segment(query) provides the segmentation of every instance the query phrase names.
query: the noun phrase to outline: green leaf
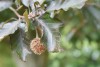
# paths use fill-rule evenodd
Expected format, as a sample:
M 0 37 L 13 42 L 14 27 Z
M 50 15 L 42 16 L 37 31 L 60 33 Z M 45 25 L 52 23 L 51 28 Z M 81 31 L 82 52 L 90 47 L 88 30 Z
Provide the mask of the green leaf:
M 2 28 L 0 28 L 0 41 L 3 39 L 5 39 L 3 38 L 9 35 L 14 33 L 18 28 L 18 26 L 20 22 L 18 21 L 12 21 L 14 22 L 4 24 Z
M 16 51 L 19 57 L 24 61 L 26 61 L 26 57 L 28 54 L 32 54 L 31 53 L 29 50 L 28 44 L 29 44 L 27 40 L 26 39 L 25 28 L 24 30 L 25 26 L 25 25 L 22 24 L 24 23 L 21 23 L 19 28 L 16 32 L 16 33 L 10 36 L 11 38 L 12 49 Z
M 20 6 L 21 2 L 21 0 L 15 0 L 15 4 L 18 6 Z
M 27 26 L 27 31 L 29 27 L 29 22 L 28 15 L 28 11 L 26 10 L 23 15 L 25 17 L 25 21 Z
M 30 1 L 31 0 L 21 0 L 24 5 L 28 7 L 29 7 Z

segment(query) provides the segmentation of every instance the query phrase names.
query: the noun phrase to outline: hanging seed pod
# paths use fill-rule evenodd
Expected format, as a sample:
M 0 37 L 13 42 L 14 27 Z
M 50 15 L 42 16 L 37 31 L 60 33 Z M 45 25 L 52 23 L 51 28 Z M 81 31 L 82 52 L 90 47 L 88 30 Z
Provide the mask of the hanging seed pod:
M 41 41 L 41 39 L 37 37 L 33 39 L 30 44 L 30 48 L 35 54 L 39 55 L 43 53 L 44 51 L 45 53 L 45 46 L 41 43 L 40 39 Z

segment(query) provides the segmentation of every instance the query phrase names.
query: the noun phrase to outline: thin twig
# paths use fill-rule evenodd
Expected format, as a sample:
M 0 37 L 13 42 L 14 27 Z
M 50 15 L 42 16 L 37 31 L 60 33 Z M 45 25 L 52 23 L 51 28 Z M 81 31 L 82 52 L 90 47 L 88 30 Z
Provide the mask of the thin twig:
M 36 32 L 36 38 L 40 37 L 39 36 L 38 33 L 37 28 L 35 28 Z
M 20 10 L 23 6 L 22 4 L 21 6 L 16 9 L 16 11 Z

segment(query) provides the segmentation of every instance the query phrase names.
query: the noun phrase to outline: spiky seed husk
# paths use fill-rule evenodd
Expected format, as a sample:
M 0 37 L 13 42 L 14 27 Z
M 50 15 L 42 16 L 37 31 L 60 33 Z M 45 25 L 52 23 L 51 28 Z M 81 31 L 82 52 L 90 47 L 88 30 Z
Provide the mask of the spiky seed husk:
M 35 38 L 31 41 L 30 45 L 30 49 L 36 54 L 39 55 L 43 53 L 44 51 L 45 53 L 45 46 L 41 43 L 40 39 L 41 40 L 40 38 Z

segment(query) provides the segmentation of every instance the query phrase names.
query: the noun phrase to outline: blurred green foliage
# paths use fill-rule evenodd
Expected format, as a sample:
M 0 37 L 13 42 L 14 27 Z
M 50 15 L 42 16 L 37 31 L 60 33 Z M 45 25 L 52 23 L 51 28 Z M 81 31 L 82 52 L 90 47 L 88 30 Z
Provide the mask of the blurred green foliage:
M 7 43 L 2 42 L 1 44 L 0 42 L 0 67 L 16 67 L 14 62 L 13 61 L 11 53 L 12 52 L 8 43 L 6 42 Z
M 99 46 L 100 42 L 100 31 L 99 33 L 100 27 L 99 29 L 100 25 L 100 1 L 98 0 L 90 0 L 92 1 L 86 4 L 90 4 L 92 5 L 88 5 L 84 7 L 80 10 L 76 10 L 75 8 L 75 10 L 71 9 L 66 12 L 62 10 L 61 10 L 59 15 L 56 15 L 56 18 L 64 22 L 64 26 L 61 29 L 61 33 L 62 35 L 61 40 L 61 44 L 65 51 L 64 52 L 56 53 L 51 53 L 49 56 L 49 61 L 50 59 L 48 67 L 100 67 L 100 44 Z M 93 1 L 95 2 L 92 2 Z

